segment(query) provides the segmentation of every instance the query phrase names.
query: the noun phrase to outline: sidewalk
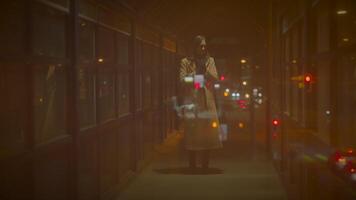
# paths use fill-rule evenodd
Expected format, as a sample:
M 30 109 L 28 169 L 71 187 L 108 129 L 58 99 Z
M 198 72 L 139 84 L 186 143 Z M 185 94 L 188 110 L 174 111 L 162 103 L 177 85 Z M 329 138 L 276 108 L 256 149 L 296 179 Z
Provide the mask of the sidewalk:
M 205 171 L 192 172 L 186 168 L 187 164 L 186 152 L 182 148 L 181 135 L 173 135 L 167 142 L 157 149 L 157 153 L 153 162 L 134 180 L 124 189 L 116 200 L 181 200 L 186 199 L 203 200 L 234 200 L 238 199 L 247 200 L 283 200 L 287 199 L 284 190 L 274 169 L 271 162 L 266 160 L 260 155 L 254 159 L 250 156 L 247 135 L 243 136 L 238 134 L 233 134 L 223 149 L 215 152 L 212 156 L 209 170 Z

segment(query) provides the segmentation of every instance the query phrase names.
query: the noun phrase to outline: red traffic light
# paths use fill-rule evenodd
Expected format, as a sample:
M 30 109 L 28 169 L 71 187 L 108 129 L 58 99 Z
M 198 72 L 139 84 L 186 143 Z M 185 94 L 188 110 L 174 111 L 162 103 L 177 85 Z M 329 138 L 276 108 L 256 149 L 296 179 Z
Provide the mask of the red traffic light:
M 279 125 L 279 121 L 276 119 L 275 118 L 272 122 L 272 123 L 274 126 L 278 126 Z

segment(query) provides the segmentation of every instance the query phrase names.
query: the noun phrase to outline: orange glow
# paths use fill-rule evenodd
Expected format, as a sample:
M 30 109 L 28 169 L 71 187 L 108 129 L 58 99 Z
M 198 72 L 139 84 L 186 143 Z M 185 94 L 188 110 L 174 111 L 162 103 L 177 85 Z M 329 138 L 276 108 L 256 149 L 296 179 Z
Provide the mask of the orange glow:
M 213 128 L 217 128 L 218 125 L 217 122 L 213 122 L 212 125 Z
M 308 84 L 311 80 L 311 76 L 310 75 L 306 75 L 308 76 L 305 76 L 305 82 L 308 82 Z
M 241 122 L 238 124 L 239 128 L 244 128 L 244 124 Z
M 228 92 L 224 92 L 224 96 L 226 97 L 230 94 Z

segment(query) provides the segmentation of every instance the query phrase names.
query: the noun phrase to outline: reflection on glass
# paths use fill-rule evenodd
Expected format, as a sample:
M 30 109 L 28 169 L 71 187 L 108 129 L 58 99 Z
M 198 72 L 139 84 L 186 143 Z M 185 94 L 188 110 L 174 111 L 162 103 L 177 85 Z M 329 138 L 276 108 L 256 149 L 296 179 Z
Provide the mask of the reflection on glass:
M 135 87 L 136 105 L 136 110 L 141 110 L 142 108 L 142 72 L 137 72 L 135 79 L 136 78 L 135 84 L 136 83 Z
M 97 41 L 96 39 L 97 55 L 98 59 L 103 59 L 101 60 L 102 62 L 104 61 L 107 63 L 112 63 L 114 62 L 115 54 L 115 43 L 113 42 L 115 38 L 114 36 L 115 36 L 114 32 L 110 30 L 105 28 L 99 27 L 97 30 Z
M 144 75 L 143 93 L 143 105 L 145 108 L 149 108 L 151 104 L 151 77 L 149 72 L 145 72 Z
M 66 16 L 62 13 L 53 9 L 37 4 L 39 5 L 34 6 L 33 11 L 33 31 L 32 35 L 33 41 L 33 54 L 37 56 L 41 56 L 58 57 L 62 58 L 66 56 Z
M 98 120 L 101 122 L 111 119 L 115 117 L 115 110 L 114 83 L 114 76 L 112 73 L 108 72 L 100 72 L 98 76 L 97 86 L 98 88 L 98 95 L 97 93 L 98 99 Z
M 95 82 L 94 75 L 93 75 L 86 70 L 82 68 L 78 70 L 78 94 L 79 116 L 80 126 L 81 128 L 89 126 L 95 124 L 95 86 L 94 88 Z
M 49 65 L 48 67 L 44 67 L 40 69 L 35 71 L 34 80 L 34 115 L 36 139 L 37 142 L 40 143 L 64 134 L 66 133 L 66 91 L 65 72 L 64 68 L 60 65 Z
M 123 73 L 125 74 L 120 74 L 118 80 L 118 92 L 117 90 L 118 98 L 118 110 L 119 116 L 121 116 L 129 113 L 130 105 L 129 86 L 129 74 L 127 73 Z
M 128 65 L 129 63 L 129 40 L 128 36 L 122 35 L 123 34 L 118 34 L 117 37 L 118 37 L 117 44 L 117 56 L 118 64 L 124 65 Z
M 87 21 L 82 20 L 78 23 L 80 24 L 79 29 L 79 44 L 80 48 L 78 50 L 79 57 L 79 61 L 82 63 L 86 63 L 90 62 L 94 60 L 94 46 L 95 26 L 91 23 Z

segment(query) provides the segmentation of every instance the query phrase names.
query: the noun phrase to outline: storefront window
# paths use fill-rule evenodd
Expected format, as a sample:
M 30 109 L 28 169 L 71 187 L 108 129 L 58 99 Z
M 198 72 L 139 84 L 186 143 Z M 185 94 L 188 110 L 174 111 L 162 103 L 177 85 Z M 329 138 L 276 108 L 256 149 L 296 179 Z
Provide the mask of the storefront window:
M 78 97 L 79 115 L 80 127 L 83 128 L 90 126 L 91 126 L 96 123 L 95 122 L 95 78 L 93 74 L 89 72 L 89 70 L 81 68 L 78 71 Z
M 151 77 L 150 72 L 146 71 L 145 70 L 144 76 L 143 93 L 143 105 L 145 109 L 150 108 L 151 104 Z
M 129 73 L 122 73 L 124 74 L 119 74 L 117 84 L 118 82 L 117 92 L 118 98 L 118 110 L 119 116 L 121 116 L 129 113 L 130 111 L 130 105 L 129 86 Z
M 136 110 L 142 110 L 142 72 L 137 72 L 136 75 L 135 80 L 136 78 L 135 83 L 135 91 L 136 95 L 135 93 L 136 101 Z
M 107 64 L 108 63 L 114 63 L 115 61 L 115 36 L 114 32 L 108 29 L 101 27 L 99 27 L 97 33 L 97 38 L 96 42 L 97 48 L 97 58 L 99 63 Z
M 34 114 L 36 141 L 40 143 L 59 136 L 65 134 L 66 134 L 66 95 L 65 69 L 62 64 L 53 64 L 46 67 L 42 66 L 37 66 L 41 69 L 35 69 L 34 80 Z
M 98 99 L 98 118 L 100 122 L 107 121 L 105 120 L 113 119 L 115 116 L 115 107 L 114 86 L 114 77 L 113 73 L 107 72 L 100 72 L 98 76 L 97 86 L 98 88 L 98 95 L 97 93 Z
M 35 56 L 42 56 L 64 58 L 66 55 L 66 15 L 58 11 L 40 4 L 35 4 L 32 11 L 33 19 L 33 31 L 32 35 L 33 41 L 33 47 L 32 51 Z
M 339 131 L 341 133 L 339 136 L 340 145 L 344 147 L 355 147 L 356 145 L 355 139 L 356 139 L 355 135 L 356 127 L 355 123 L 356 121 L 356 94 L 355 90 L 356 86 L 356 54 L 352 54 L 350 55 L 346 55 L 341 58 L 340 63 L 340 67 L 338 67 L 338 80 L 337 84 L 338 100 L 337 99 L 338 105 L 338 114 L 337 118 Z
M 117 42 L 117 58 L 118 64 L 123 65 L 128 65 L 129 63 L 129 40 L 128 36 L 122 35 L 123 34 L 118 34 L 117 37 L 118 37 Z
M 78 48 L 79 62 L 82 63 L 89 63 L 94 61 L 94 55 L 95 49 L 94 50 L 95 35 L 95 28 L 94 24 L 84 20 L 80 20 L 79 23 L 79 50 Z
M 356 18 L 356 2 L 353 0 L 341 0 L 337 2 L 337 4 L 335 12 L 337 21 L 337 43 L 339 47 L 354 45 L 356 44 L 356 22 L 355 24 Z

